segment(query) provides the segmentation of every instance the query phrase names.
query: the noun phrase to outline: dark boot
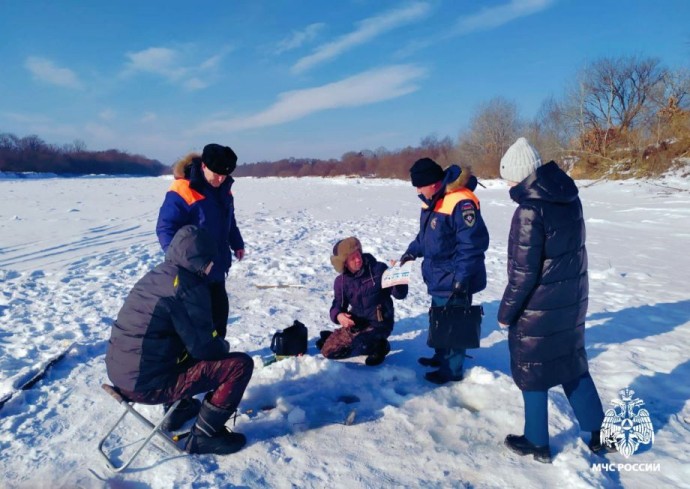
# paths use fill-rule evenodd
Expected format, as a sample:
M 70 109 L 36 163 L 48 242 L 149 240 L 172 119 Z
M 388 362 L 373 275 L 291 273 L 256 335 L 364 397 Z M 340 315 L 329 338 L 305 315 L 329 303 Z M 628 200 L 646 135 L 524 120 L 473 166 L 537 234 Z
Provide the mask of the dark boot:
M 593 453 L 598 454 L 612 453 L 616 451 L 615 445 L 611 444 L 602 443 L 601 434 L 599 430 L 592 432 L 592 436 L 588 446 Z
M 175 431 L 181 428 L 187 421 L 192 419 L 198 415 L 201 406 L 201 402 L 194 398 L 182 398 L 175 410 L 165 421 L 161 426 L 162 429 L 166 431 Z M 164 403 L 164 412 L 167 413 L 172 405 L 172 403 Z
M 326 330 L 320 332 L 320 338 L 315 342 L 316 348 L 320 351 L 322 348 L 325 342 L 332 333 L 332 331 Z
M 376 366 L 382 363 L 387 355 L 390 351 L 390 345 L 388 341 L 384 339 L 379 341 L 374 350 L 373 353 L 366 357 L 365 362 L 366 366 Z
M 537 446 L 531 443 L 524 435 L 521 436 L 509 434 L 505 439 L 504 444 L 512 451 L 522 456 L 531 454 L 535 460 L 544 463 L 551 463 L 552 460 L 549 445 L 541 446 Z
M 246 443 L 246 437 L 242 434 L 229 431 L 225 426 L 226 421 L 228 420 L 234 411 L 223 409 L 212 405 L 208 400 L 204 400 L 195 423 L 191 431 L 185 446 L 185 451 L 191 454 L 230 454 L 239 451 Z
M 438 385 L 442 385 L 448 382 L 462 381 L 464 377 L 463 374 L 453 375 L 449 372 L 439 369 L 425 374 L 425 379 L 429 381 Z
M 421 357 L 418 359 L 418 363 L 423 366 L 428 367 L 432 367 L 437 368 L 441 366 L 441 362 L 438 358 L 434 357 Z

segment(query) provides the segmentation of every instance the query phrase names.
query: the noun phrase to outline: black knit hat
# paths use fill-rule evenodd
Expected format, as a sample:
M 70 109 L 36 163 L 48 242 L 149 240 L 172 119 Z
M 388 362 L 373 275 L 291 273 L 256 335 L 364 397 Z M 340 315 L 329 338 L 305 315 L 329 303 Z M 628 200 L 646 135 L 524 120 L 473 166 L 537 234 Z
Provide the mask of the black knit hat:
M 423 187 L 442 180 L 444 176 L 444 171 L 436 162 L 429 158 L 423 158 L 416 161 L 410 169 L 411 181 L 413 186 L 418 187 Z
M 236 167 L 238 157 L 230 147 L 212 143 L 204 146 L 201 159 L 208 169 L 217 174 L 224 175 L 228 175 L 232 173 Z

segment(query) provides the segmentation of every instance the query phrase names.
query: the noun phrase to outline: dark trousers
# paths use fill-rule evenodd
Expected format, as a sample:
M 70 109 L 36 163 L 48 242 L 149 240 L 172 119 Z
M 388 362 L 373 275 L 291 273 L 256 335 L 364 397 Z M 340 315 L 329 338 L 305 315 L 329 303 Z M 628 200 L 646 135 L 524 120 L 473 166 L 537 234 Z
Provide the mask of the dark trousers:
M 157 404 L 170 403 L 182 398 L 189 398 L 197 394 L 210 391 L 210 403 L 215 406 L 227 410 L 234 411 L 238 406 L 252 375 L 254 366 L 253 361 L 249 355 L 240 352 L 230 353 L 226 359 L 207 361 L 199 361 L 193 364 L 186 370 L 178 375 L 175 383 L 164 389 L 139 392 L 133 392 L 121 390 L 123 394 L 133 401 L 148 404 Z
M 589 372 L 580 377 L 563 384 L 564 391 L 578 421 L 581 431 L 593 431 L 600 430 L 604 417 L 603 408 L 597 390 Z M 525 408 L 525 420 L 524 435 L 532 443 L 538 446 L 544 446 L 549 444 L 548 424 L 548 391 L 522 391 Z
M 390 335 L 393 328 L 393 324 L 373 322 L 362 326 L 356 325 L 350 328 L 341 327 L 333 332 L 326 340 L 321 350 L 322 355 L 326 358 L 333 359 L 346 358 L 361 355 L 371 355 L 376 351 L 382 340 L 386 340 Z
M 222 339 L 226 338 L 228 315 L 229 317 L 229 302 L 225 286 L 225 282 L 211 282 L 209 285 L 211 296 L 211 309 L 213 323 L 218 334 Z

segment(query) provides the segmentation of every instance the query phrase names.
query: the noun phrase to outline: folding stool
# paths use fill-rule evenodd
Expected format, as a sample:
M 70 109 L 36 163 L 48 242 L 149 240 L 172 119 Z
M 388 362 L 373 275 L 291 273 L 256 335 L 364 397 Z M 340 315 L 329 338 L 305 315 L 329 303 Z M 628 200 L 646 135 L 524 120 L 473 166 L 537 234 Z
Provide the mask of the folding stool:
M 133 406 L 134 402 L 130 400 L 125 396 L 114 386 L 107 384 L 102 384 L 102 388 L 122 406 L 124 407 L 124 412 L 101 440 L 98 445 L 99 450 L 105 459 L 109 468 L 115 472 L 119 472 L 127 468 L 155 435 L 159 435 L 161 439 L 165 440 L 177 453 L 184 453 L 166 433 L 160 428 L 163 423 L 173 412 L 181 400 L 175 402 L 159 422 L 155 425 L 136 410 Z M 103 449 L 103 445 L 117 427 L 123 420 L 128 413 L 130 413 L 151 430 L 148 435 L 141 443 L 135 452 L 121 466 L 116 466 Z

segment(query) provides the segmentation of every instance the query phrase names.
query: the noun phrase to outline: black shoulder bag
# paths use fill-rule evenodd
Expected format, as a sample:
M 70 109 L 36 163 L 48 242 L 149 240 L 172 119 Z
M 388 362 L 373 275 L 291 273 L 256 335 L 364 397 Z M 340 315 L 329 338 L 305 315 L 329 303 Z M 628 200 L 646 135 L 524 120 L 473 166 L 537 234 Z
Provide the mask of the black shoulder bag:
M 306 353 L 307 349 L 307 344 L 308 332 L 306 326 L 299 321 L 295 320 L 292 326 L 284 329 L 283 331 L 277 332 L 273 336 L 270 349 L 278 356 L 294 356 Z

